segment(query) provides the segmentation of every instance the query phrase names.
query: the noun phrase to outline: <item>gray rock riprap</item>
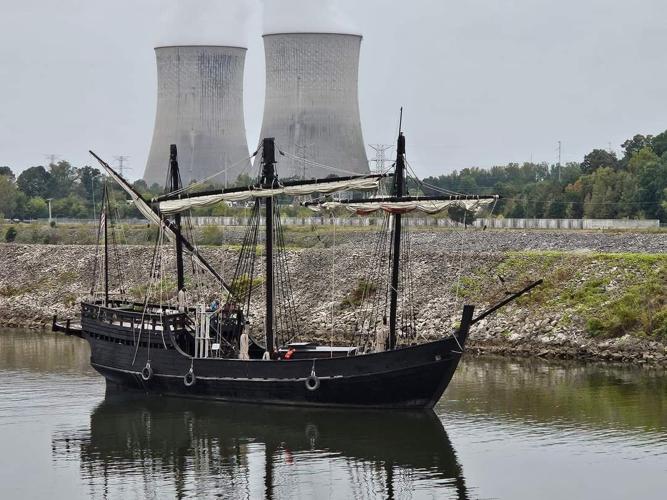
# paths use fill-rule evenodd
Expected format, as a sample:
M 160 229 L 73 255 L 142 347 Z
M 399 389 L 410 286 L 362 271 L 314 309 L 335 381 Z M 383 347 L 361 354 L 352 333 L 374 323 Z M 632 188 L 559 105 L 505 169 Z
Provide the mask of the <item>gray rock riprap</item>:
M 467 232 L 463 241 L 461 232 L 415 233 L 412 246 L 413 270 L 417 291 L 415 302 L 419 331 L 424 338 L 431 339 L 449 332 L 458 320 L 462 302 L 456 295 L 457 283 L 488 274 L 489 282 L 497 283 L 493 270 L 510 250 L 572 250 L 576 251 L 664 253 L 667 248 L 667 235 L 643 233 L 517 232 Z M 2 244 L 0 248 L 0 326 L 48 327 L 54 314 L 64 317 L 77 317 L 80 299 L 90 292 L 95 266 L 95 247 L 71 245 L 24 245 Z M 473 327 L 470 340 L 471 350 L 523 355 L 577 357 L 667 364 L 667 350 L 663 343 L 628 336 L 604 340 L 591 338 L 578 320 L 561 322 L 562 312 L 515 304 Z M 330 341 L 332 306 L 334 311 L 334 340 L 340 340 L 343 332 L 353 332 L 356 319 L 355 309 L 340 306 L 343 300 L 365 276 L 371 251 L 370 237 L 354 233 L 337 239 L 333 273 L 336 281 L 332 287 L 332 249 L 319 247 L 289 251 L 288 261 L 292 272 L 297 311 L 303 331 L 324 341 Z M 120 256 L 131 264 L 123 268 L 126 288 L 136 290 L 145 284 L 150 273 L 151 247 L 130 246 L 121 248 Z M 236 250 L 208 247 L 202 250 L 230 279 L 237 254 Z M 594 275 L 598 269 L 583 270 L 583 276 Z M 252 317 L 254 325 L 261 325 L 262 317 Z M 170 253 L 166 258 L 169 266 L 174 264 Z

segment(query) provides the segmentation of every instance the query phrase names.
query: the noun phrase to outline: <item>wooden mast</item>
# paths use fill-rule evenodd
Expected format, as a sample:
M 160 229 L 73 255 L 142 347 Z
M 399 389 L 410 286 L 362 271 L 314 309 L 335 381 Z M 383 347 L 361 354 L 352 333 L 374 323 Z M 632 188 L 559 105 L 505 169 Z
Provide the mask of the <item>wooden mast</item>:
M 265 238 L 266 260 L 266 310 L 265 319 L 266 323 L 265 327 L 266 335 L 266 351 L 271 355 L 273 354 L 274 346 L 273 315 L 274 309 L 274 302 L 273 249 L 273 231 L 274 201 L 271 196 L 267 196 L 265 200 Z M 261 184 L 263 188 L 272 188 L 275 180 L 275 142 L 274 138 L 263 138 L 262 163 L 263 167 L 261 179 Z
M 178 213 L 174 216 L 176 252 L 177 276 L 177 291 L 183 290 L 184 286 L 183 244 L 183 239 L 181 235 L 181 215 Z M 177 146 L 173 143 L 170 147 L 170 171 L 169 169 L 170 183 L 168 193 L 181 189 L 181 182 L 177 156 Z
M 108 307 L 109 301 L 109 278 L 108 265 L 109 261 L 108 250 L 108 230 L 109 208 L 109 200 L 107 184 L 105 182 L 104 186 L 103 205 L 104 227 L 104 269 L 105 277 L 104 275 L 105 297 L 105 307 Z
M 392 233 L 393 237 L 391 286 L 390 293 L 390 314 L 389 327 L 388 350 L 395 349 L 397 336 L 396 330 L 397 322 L 397 309 L 399 278 L 401 238 L 401 214 L 396 212 L 393 216 L 393 228 Z M 399 125 L 399 136 L 397 142 L 397 155 L 395 168 L 393 196 L 395 199 L 399 200 L 403 197 L 405 188 L 405 165 L 404 161 L 405 149 L 405 139 Z M 402 107 L 401 109 L 401 124 L 402 122 Z

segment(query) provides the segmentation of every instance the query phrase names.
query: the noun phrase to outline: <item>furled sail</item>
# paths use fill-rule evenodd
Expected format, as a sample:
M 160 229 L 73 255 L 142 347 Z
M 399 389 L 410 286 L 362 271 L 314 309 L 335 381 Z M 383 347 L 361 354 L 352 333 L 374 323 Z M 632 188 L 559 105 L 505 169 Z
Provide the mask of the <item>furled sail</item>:
M 225 201 L 234 202 L 245 201 L 258 198 L 274 197 L 279 195 L 302 196 L 318 193 L 328 194 L 336 192 L 351 191 L 365 191 L 377 189 L 380 179 L 385 175 L 374 175 L 361 177 L 349 178 L 342 180 L 330 179 L 324 179 L 317 182 L 312 182 L 296 184 L 286 184 L 273 188 L 249 188 L 241 190 L 236 189 L 210 194 L 193 194 L 183 198 L 165 200 L 159 202 L 160 212 L 164 214 L 173 214 L 191 209 L 210 206 Z
M 489 205 L 495 202 L 499 198 L 496 196 L 473 198 L 472 197 L 445 199 L 421 199 L 417 198 L 396 200 L 371 199 L 363 202 L 330 201 L 319 204 L 307 204 L 307 206 L 313 210 L 318 211 L 322 209 L 328 210 L 342 206 L 358 215 L 367 215 L 380 210 L 390 213 L 405 213 L 416 211 L 431 215 L 444 211 L 453 206 L 464 208 L 469 211 L 475 212 L 481 208 Z

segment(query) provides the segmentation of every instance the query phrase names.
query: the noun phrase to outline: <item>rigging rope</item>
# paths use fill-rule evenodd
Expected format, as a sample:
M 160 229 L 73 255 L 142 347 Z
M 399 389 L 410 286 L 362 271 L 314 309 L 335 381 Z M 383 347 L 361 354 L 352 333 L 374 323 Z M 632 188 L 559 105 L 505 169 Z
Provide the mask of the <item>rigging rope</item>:
M 254 153 L 248 157 L 243 158 L 240 160 L 228 166 L 222 170 L 199 181 L 194 182 L 189 185 L 173 191 L 168 193 L 168 195 L 177 195 L 191 190 L 197 187 L 205 184 L 212 179 L 243 163 L 248 161 L 258 154 L 261 148 Z M 239 176 L 248 168 L 247 164 Z

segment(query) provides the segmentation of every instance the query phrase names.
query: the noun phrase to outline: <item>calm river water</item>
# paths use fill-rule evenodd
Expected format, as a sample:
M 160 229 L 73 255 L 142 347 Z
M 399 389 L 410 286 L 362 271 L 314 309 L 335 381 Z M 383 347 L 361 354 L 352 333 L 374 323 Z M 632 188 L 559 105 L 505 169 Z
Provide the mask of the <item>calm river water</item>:
M 603 365 L 467 357 L 434 413 L 326 411 L 240 406 L 186 400 L 105 395 L 105 382 L 88 365 L 89 351 L 86 342 L 53 334 L 0 330 L 0 498 L 187 498 L 373 498 L 632 499 L 667 499 L 667 374 L 659 371 Z

